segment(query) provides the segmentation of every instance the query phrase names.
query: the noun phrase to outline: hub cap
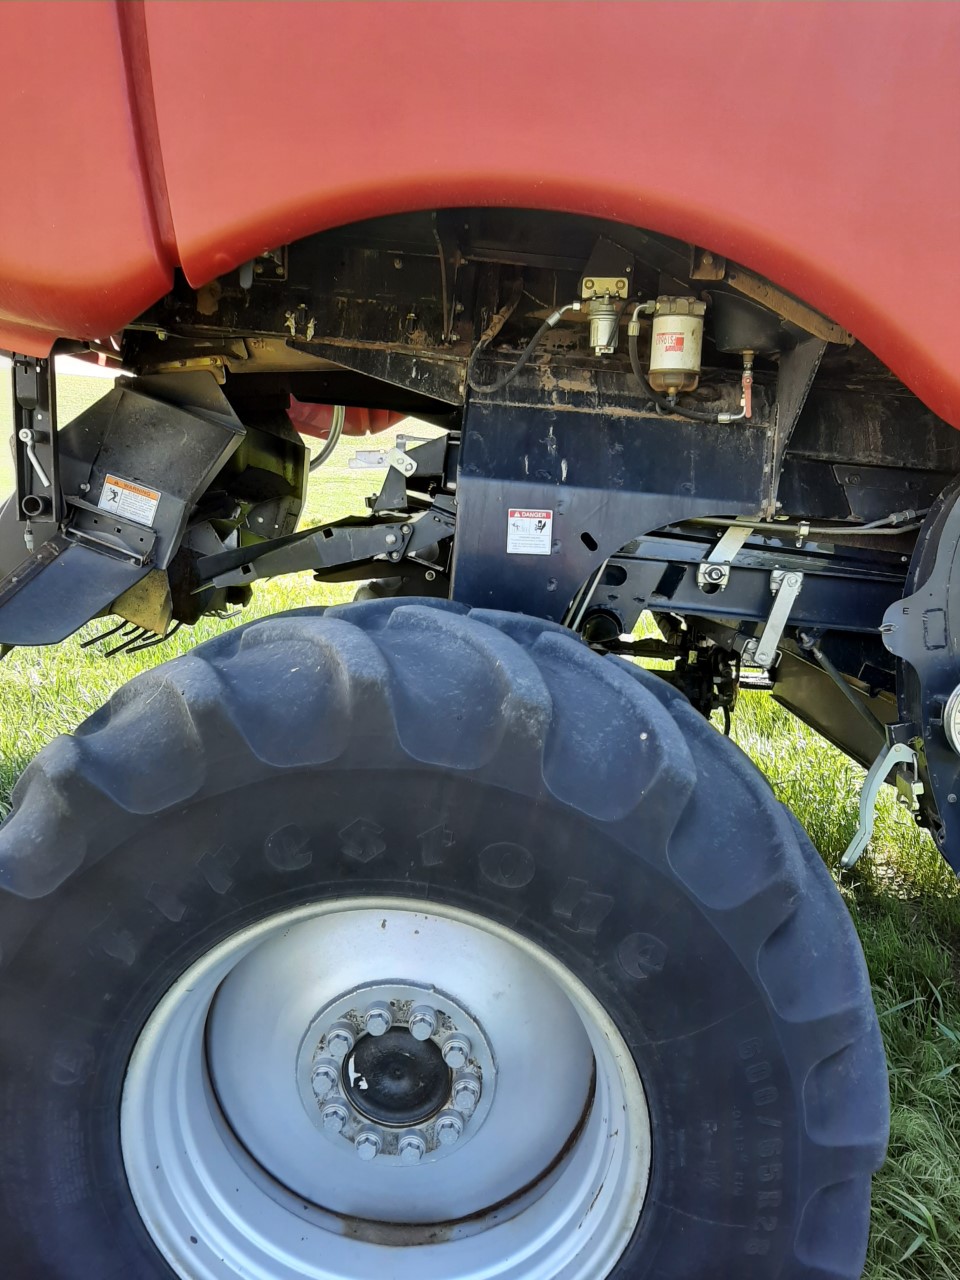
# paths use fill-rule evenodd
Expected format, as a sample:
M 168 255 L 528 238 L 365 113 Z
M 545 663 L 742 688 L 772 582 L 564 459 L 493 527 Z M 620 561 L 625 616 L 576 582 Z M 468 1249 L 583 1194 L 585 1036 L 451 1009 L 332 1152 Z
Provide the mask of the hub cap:
M 235 935 L 204 956 L 168 992 L 147 1023 L 131 1058 L 122 1102 L 121 1139 L 128 1179 L 142 1219 L 161 1252 L 182 1280 L 295 1280 L 359 1280 L 387 1272 L 395 1280 L 599 1280 L 608 1274 L 633 1235 L 641 1210 L 650 1163 L 650 1120 L 632 1056 L 603 1008 L 567 969 L 521 936 L 473 914 L 398 900 L 359 899 L 285 912 Z
M 357 1113 L 384 1126 L 414 1126 L 433 1119 L 452 1096 L 451 1072 L 444 1062 L 440 1049 L 431 1041 L 420 1042 L 413 1038 L 407 1029 L 390 1029 L 381 1038 L 363 1037 L 344 1066 L 343 1092 Z

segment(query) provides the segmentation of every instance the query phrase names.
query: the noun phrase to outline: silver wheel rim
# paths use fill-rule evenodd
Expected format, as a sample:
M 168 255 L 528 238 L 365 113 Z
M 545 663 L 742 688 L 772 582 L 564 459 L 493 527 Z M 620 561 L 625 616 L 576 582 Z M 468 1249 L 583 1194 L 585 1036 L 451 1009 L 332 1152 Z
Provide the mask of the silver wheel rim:
M 285 911 L 226 939 L 196 962 L 165 995 L 147 1022 L 130 1060 L 121 1105 L 121 1145 L 128 1179 L 142 1222 L 181 1280 L 226 1280 L 240 1275 L 261 1280 L 364 1280 L 380 1274 L 399 1280 L 599 1280 L 610 1273 L 638 1226 L 652 1159 L 645 1094 L 631 1054 L 602 1005 L 566 967 L 522 936 L 471 913 L 398 899 L 352 899 Z M 437 1013 L 436 1043 L 466 1035 L 468 1055 L 452 1056 L 451 1083 L 472 1072 L 479 1083 L 456 1094 L 466 1102 L 458 1124 L 439 1123 L 457 1109 L 449 1101 L 419 1127 L 379 1121 L 364 1135 L 326 1133 L 318 1112 L 331 1102 L 303 1084 L 328 1058 L 330 1019 L 358 1034 L 397 1019 L 393 1044 L 405 1047 L 411 1006 L 420 1009 L 417 1036 L 431 1029 L 422 1007 Z M 424 1148 L 415 1164 L 396 1156 L 399 1140 L 415 1128 Z M 359 1077 L 353 1063 L 333 1088 L 338 1099 Z M 380 1016 L 395 987 L 394 1013 Z M 430 1042 L 416 1052 L 433 1065 Z

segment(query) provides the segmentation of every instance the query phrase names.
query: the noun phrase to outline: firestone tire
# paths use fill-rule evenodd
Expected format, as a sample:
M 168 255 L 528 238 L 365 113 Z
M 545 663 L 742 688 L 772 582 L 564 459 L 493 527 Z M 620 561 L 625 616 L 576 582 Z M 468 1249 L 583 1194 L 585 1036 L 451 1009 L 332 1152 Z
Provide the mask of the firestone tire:
M 133 681 L 71 736 L 55 740 L 25 771 L 0 834 L 0 1224 L 6 1280 L 169 1280 L 169 1269 L 133 1201 L 121 1152 L 120 1111 L 125 1075 L 143 1026 L 179 976 L 226 939 L 276 913 L 344 898 L 391 897 L 473 914 L 551 956 L 607 1011 L 638 1069 L 651 1119 L 652 1166 L 639 1220 L 608 1280 L 852 1280 L 861 1275 L 867 1241 L 871 1174 L 882 1162 L 889 1125 L 885 1062 L 863 957 L 846 910 L 814 849 L 747 759 L 661 680 L 617 659 L 599 658 L 555 625 L 447 604 L 385 601 L 288 614 L 236 629 Z

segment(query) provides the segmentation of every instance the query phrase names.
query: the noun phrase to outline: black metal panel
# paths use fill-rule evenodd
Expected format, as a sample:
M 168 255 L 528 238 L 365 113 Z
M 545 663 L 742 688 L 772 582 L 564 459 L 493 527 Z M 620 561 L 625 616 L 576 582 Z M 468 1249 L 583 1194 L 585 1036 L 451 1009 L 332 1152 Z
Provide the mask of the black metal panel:
M 637 398 L 597 395 L 589 406 L 585 394 L 545 392 L 547 400 L 538 403 L 536 389 L 520 387 L 508 401 L 471 400 L 466 410 L 458 487 L 458 520 L 453 589 L 454 598 L 470 604 L 512 609 L 560 621 L 577 590 L 604 561 L 637 536 L 668 524 L 697 516 L 757 513 L 766 454 L 766 432 L 762 426 L 741 423 L 709 426 L 646 413 Z M 549 555 L 507 554 L 507 513 L 514 508 L 553 511 L 553 541 Z
M 774 428 L 770 438 L 770 453 L 767 466 L 768 490 L 764 500 L 764 515 L 775 515 L 778 490 L 784 455 L 797 424 L 827 345 L 823 339 L 810 337 L 780 355 L 777 389 L 778 409 Z
M 111 603 L 150 572 L 149 566 L 106 555 L 57 534 L 19 565 L 17 573 L 0 581 L 0 643 L 13 646 L 46 645 L 59 642 L 108 608 Z
M 838 482 L 844 490 L 851 516 L 867 522 L 886 518 L 892 513 L 908 509 L 925 512 L 932 506 L 940 494 L 953 478 L 953 473 L 948 471 L 922 471 L 900 468 L 836 464 L 833 469 Z
M 836 477 L 834 466 L 820 460 L 792 456 L 788 454 L 784 461 L 778 491 L 779 509 L 785 514 L 810 520 L 844 520 L 850 517 L 849 503 L 843 486 Z
M 187 376 L 171 379 L 171 401 L 143 394 L 143 384 L 122 382 L 59 433 L 60 472 L 64 497 L 64 516 L 59 526 L 51 524 L 34 548 L 26 546 L 16 501 L 8 502 L 0 513 L 0 641 L 9 644 L 47 644 L 57 642 L 102 611 L 153 568 L 166 569 L 177 552 L 193 505 L 244 437 L 244 429 L 208 374 L 197 380 Z M 110 475 L 159 493 L 152 519 L 123 516 L 98 507 Z M 155 377 L 147 384 L 153 393 L 166 389 L 167 379 Z
M 828 674 L 814 661 L 799 652 L 783 651 L 775 672 L 775 680 L 772 697 L 865 767 L 869 767 L 884 748 L 885 740 L 879 732 L 872 732 L 868 723 L 842 694 Z M 897 720 L 897 703 L 893 693 L 882 692 L 872 696 L 869 690 L 851 684 L 854 693 L 882 724 L 894 724 Z
M 947 699 L 960 680 L 960 480 L 954 482 L 931 512 L 919 538 L 910 570 L 908 594 L 888 609 L 883 622 L 883 637 L 886 647 L 901 660 L 899 690 L 901 720 L 915 724 L 921 755 L 921 773 L 927 788 L 921 800 L 939 847 L 956 870 L 960 869 L 960 759 L 949 743 L 942 720 Z
M 954 472 L 840 463 L 788 455 L 785 461 L 778 491 L 783 513 L 810 520 L 844 520 L 852 518 L 866 522 L 884 519 L 892 514 L 909 508 L 918 511 L 927 511 L 953 477 Z
M 54 360 L 15 355 L 11 370 L 13 397 L 13 438 L 16 479 L 16 519 L 30 528 L 25 541 L 39 543 L 53 534 L 63 514 L 63 501 L 60 483 Z
M 839 386 L 826 379 L 824 367 L 811 390 L 788 446 L 788 454 L 842 464 L 934 470 L 954 474 L 960 472 L 960 432 L 936 416 L 900 385 L 876 387 L 877 379 L 853 374 Z
M 404 389 L 415 388 L 418 394 L 430 400 L 452 405 L 461 403 L 464 389 L 464 360 L 442 352 L 433 352 L 414 347 L 405 347 L 399 344 L 361 345 L 344 341 L 320 341 L 308 343 L 290 342 L 291 348 L 330 361 L 376 381 Z

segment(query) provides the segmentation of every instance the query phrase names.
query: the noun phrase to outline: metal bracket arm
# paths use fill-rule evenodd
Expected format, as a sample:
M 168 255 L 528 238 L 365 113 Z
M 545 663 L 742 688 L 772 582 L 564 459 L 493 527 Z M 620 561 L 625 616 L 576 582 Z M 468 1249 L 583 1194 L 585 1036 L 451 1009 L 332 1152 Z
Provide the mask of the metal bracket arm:
M 697 586 L 706 592 L 725 589 L 729 581 L 731 564 L 754 530 L 750 526 L 733 524 L 728 528 L 698 567 L 697 574 Z
M 454 517 L 440 508 L 433 508 L 409 520 L 363 524 L 356 523 L 322 526 L 287 539 L 206 557 L 197 564 L 202 583 L 221 587 L 242 585 L 259 578 L 269 578 L 295 572 L 327 570 L 377 558 L 398 562 L 405 556 L 413 556 L 452 536 L 455 525 Z
M 777 570 L 771 574 L 771 591 L 775 592 L 774 603 L 755 648 L 751 644 L 747 650 L 752 661 L 767 670 L 774 665 L 779 644 L 794 604 L 802 588 L 804 575 L 800 572 L 785 572 Z
M 899 764 L 912 764 L 915 770 L 918 759 L 913 748 L 906 743 L 895 743 L 883 750 L 868 772 L 860 795 L 858 828 L 841 859 L 841 867 L 848 870 L 855 865 L 866 848 L 874 829 L 876 813 L 876 803 L 881 787 L 892 768 Z

